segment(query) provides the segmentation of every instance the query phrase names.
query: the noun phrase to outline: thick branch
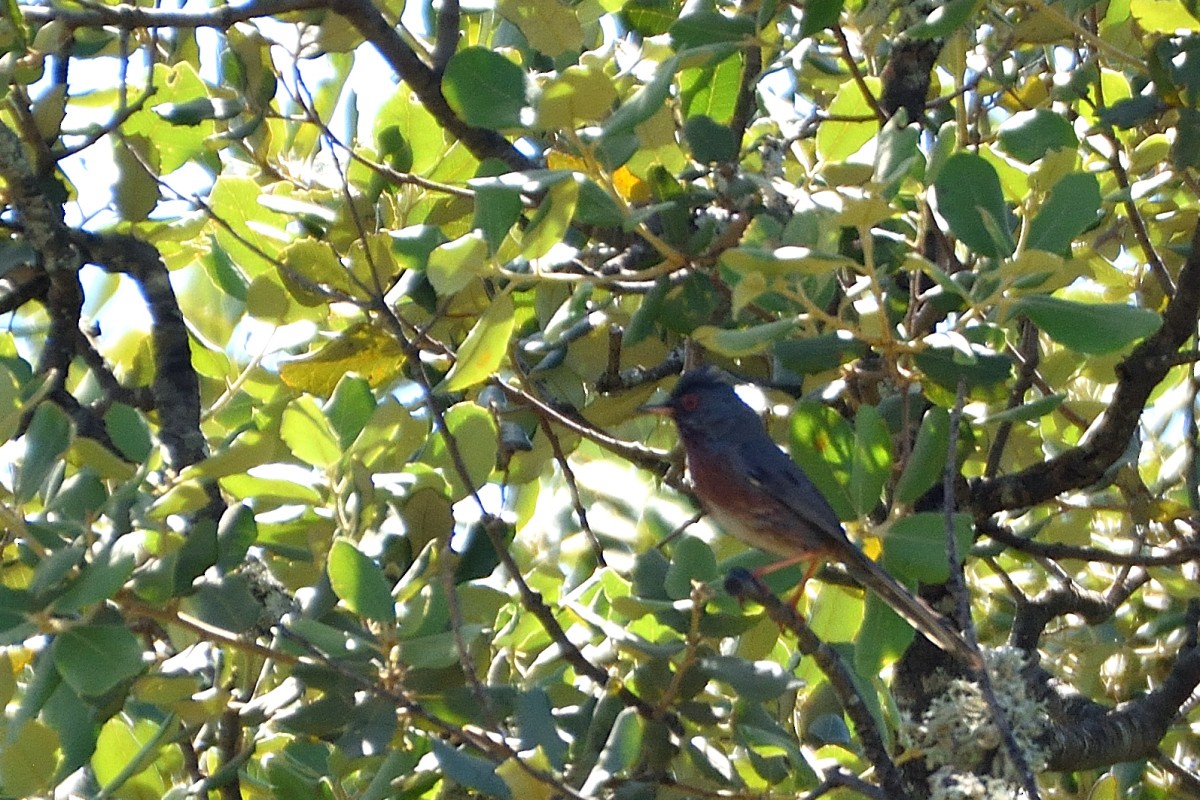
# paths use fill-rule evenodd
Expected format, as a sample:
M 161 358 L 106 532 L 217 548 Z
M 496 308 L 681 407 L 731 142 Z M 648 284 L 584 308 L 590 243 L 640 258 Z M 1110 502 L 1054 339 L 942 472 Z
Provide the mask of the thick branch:
M 86 251 L 90 261 L 111 271 L 128 274 L 134 280 L 145 299 L 153 321 L 152 334 L 154 346 L 155 376 L 152 388 L 154 403 L 160 418 L 160 435 L 170 466 L 177 471 L 204 458 L 207 453 L 206 443 L 200 427 L 199 379 L 192 365 L 190 345 L 184 321 L 166 269 L 157 250 L 150 244 L 130 235 L 107 233 L 103 234 L 78 234 L 79 246 Z
M 1166 376 L 1177 352 L 1194 332 L 1200 303 L 1200 231 L 1200 227 L 1193 235 L 1190 254 L 1179 274 L 1176 293 L 1164 311 L 1162 328 L 1137 346 L 1117 367 L 1118 382 L 1103 420 L 1086 442 L 1044 462 L 1039 462 L 1018 473 L 976 483 L 972 488 L 971 507 L 977 517 L 985 517 L 1001 510 L 1031 507 L 1066 492 L 1082 488 L 1098 481 L 1108 467 L 1124 453 L 1151 392 Z
M 472 127 L 458 117 L 449 106 L 442 92 L 438 75 L 420 58 L 369 0 L 334 0 L 329 7 L 349 20 L 363 37 L 375 47 L 443 128 L 464 144 L 477 159 L 497 158 L 515 170 L 530 169 L 535 165 L 495 130 Z
M 58 20 L 70 28 L 111 26 L 127 30 L 163 28 L 190 29 L 200 28 L 227 29 L 237 23 L 291 12 L 327 8 L 328 0 L 253 0 L 244 4 L 219 6 L 202 11 L 192 11 L 146 8 L 123 4 L 107 7 L 96 5 L 67 8 L 56 5 L 19 7 L 27 21 L 43 23 Z
M 1104 715 L 1080 722 L 1078 718 L 1066 719 L 1051 733 L 1049 771 L 1072 771 L 1101 768 L 1154 755 L 1158 750 L 1159 744 L 1181 708 L 1200 682 L 1200 648 L 1192 648 L 1182 653 L 1162 685 L 1141 699 L 1126 703 Z

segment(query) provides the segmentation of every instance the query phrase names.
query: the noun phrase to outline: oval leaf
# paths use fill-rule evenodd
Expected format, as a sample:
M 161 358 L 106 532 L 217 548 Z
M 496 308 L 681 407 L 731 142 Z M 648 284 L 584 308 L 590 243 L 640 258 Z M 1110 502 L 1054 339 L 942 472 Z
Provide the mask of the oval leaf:
M 1102 202 L 1099 182 L 1094 175 L 1085 173 L 1072 173 L 1062 178 L 1052 189 L 1049 196 L 1031 223 L 1026 243 L 1028 247 L 1053 253 L 1064 254 L 1070 250 L 1073 239 L 1096 223 Z
M 935 189 L 939 213 L 946 219 L 954 235 L 973 250 L 982 255 L 995 258 L 1010 256 L 1016 248 L 1007 224 L 1008 213 L 998 175 L 993 167 L 982 157 L 973 153 L 961 152 L 950 157 L 941 168 L 935 181 Z
M 63 680 L 83 697 L 104 694 L 123 681 L 136 675 L 143 670 L 142 647 L 137 638 L 121 625 L 81 625 L 66 630 L 57 636 L 51 650 L 55 665 Z
M 452 57 L 447 65 L 442 82 L 442 89 L 448 103 L 457 115 L 471 126 L 493 129 L 519 127 L 521 113 L 526 101 L 525 75 L 521 68 L 503 56 L 488 48 L 475 46 L 462 49 Z
M 503 294 L 494 299 L 468 334 L 459 349 L 456 362 L 446 377 L 444 389 L 452 392 L 459 391 L 482 382 L 494 373 L 503 361 L 508 348 L 514 325 L 514 307 L 511 295 Z
M 914 514 L 897 520 L 888 526 L 883 539 L 883 563 L 888 572 L 900 580 L 918 581 L 933 584 L 944 583 L 949 577 L 949 563 L 947 555 L 945 517 L 940 511 Z M 954 514 L 954 525 L 958 559 L 960 564 L 971 543 L 973 530 L 970 515 Z
M 1074 351 L 1086 354 L 1102 354 L 1116 351 L 1155 332 L 1161 324 L 1161 317 L 1151 310 L 1115 303 L 1083 303 L 1050 296 L 1039 295 L 1022 298 L 1013 307 L 1012 315 L 1025 315 L 1054 340 Z
M 348 540 L 340 539 L 333 543 L 328 557 L 327 568 L 331 586 L 340 599 L 355 613 L 378 621 L 391 623 L 395 621 L 395 608 L 387 581 L 379 567 Z

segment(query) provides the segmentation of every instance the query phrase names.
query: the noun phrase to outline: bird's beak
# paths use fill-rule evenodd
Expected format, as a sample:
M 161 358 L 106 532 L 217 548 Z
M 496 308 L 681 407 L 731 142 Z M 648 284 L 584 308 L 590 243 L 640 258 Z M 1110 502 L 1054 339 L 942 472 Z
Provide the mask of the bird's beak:
M 673 415 L 673 409 L 669 403 L 664 402 L 658 403 L 650 403 L 639 406 L 637 410 L 641 413 L 646 413 L 669 417 Z

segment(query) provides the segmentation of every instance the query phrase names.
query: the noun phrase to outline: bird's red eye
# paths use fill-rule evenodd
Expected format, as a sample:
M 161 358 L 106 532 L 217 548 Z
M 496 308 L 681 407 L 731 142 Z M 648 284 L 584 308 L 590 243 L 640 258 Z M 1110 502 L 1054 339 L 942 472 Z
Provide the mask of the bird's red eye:
M 696 410 L 699 405 L 699 397 L 693 393 L 683 394 L 679 399 L 679 405 L 682 410 L 686 412 L 691 412 Z

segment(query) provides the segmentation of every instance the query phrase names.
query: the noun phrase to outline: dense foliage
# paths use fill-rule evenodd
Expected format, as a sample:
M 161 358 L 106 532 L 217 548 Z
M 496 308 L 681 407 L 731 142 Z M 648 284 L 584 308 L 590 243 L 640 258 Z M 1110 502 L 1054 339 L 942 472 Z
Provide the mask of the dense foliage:
M 1200 797 L 1193 690 L 1200 681 L 1196 447 L 1200 10 L 1182 0 L 890 3 L 497 0 L 406 7 L 396 0 L 256 0 L 236 5 L 5 2 L 0 30 L 0 434 L 8 467 L 0 472 L 0 795 L 139 798 L 692 797 Z M 767 563 L 696 513 L 670 425 L 637 412 L 686 364 L 713 362 L 760 389 L 772 432 L 816 481 L 868 553 L 966 628 L 989 672 L 951 660 L 828 564 L 809 585 L 798 615 L 781 602 L 803 567 L 770 575 L 768 591 L 733 568 Z

